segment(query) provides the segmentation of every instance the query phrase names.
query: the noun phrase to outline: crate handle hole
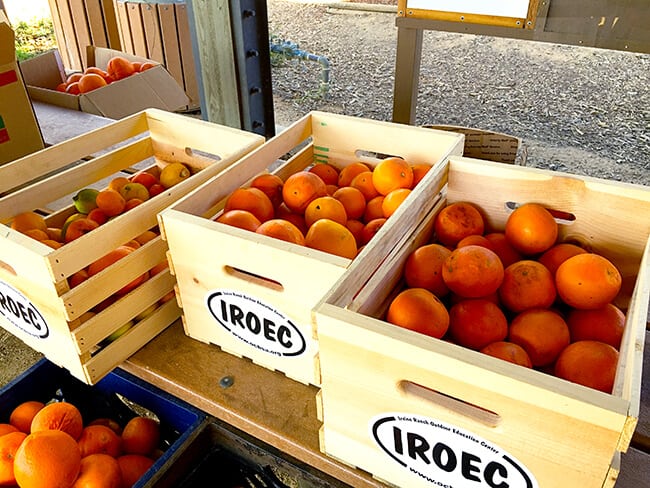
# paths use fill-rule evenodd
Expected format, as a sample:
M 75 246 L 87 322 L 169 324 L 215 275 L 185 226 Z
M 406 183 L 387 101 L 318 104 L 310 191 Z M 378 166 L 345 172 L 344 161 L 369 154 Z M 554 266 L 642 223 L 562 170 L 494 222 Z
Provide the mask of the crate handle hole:
M 284 286 L 280 282 L 254 273 L 230 266 L 226 265 L 224 269 L 227 274 L 236 278 L 241 279 L 249 283 L 253 283 L 275 291 L 282 292 L 284 291 Z
M 401 156 L 389 154 L 381 153 L 374 151 L 369 150 L 357 149 L 355 152 L 355 157 L 360 161 L 369 163 L 373 166 L 382 160 L 391 157 L 396 157 L 401 158 Z
M 0 260 L 0 269 L 1 269 L 13 275 L 13 276 L 17 276 L 17 272 L 16 271 L 12 266 L 5 262 Z
M 500 424 L 501 420 L 501 416 L 495 412 L 469 402 L 407 380 L 401 380 L 398 384 L 398 389 L 407 396 L 417 398 L 424 401 L 435 404 L 444 408 L 460 414 L 471 419 L 479 422 L 489 427 L 494 428 Z
M 576 221 L 576 216 L 572 213 L 559 210 L 551 208 L 545 207 L 551 214 L 559 224 L 567 225 L 571 224 Z M 505 207 L 508 212 L 512 212 L 518 207 L 522 205 L 521 203 L 510 201 L 505 202 Z
M 194 148 L 190 147 L 185 147 L 185 154 L 190 157 L 197 157 L 204 158 L 207 160 L 215 161 L 220 161 L 223 159 L 221 156 Z

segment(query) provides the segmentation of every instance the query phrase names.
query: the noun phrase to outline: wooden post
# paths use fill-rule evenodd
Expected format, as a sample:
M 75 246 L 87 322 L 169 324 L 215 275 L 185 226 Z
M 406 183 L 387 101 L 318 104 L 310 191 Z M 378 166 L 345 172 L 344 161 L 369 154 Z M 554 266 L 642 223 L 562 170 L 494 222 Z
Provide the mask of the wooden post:
M 393 122 L 411 124 L 415 122 L 422 46 L 423 36 L 423 29 L 403 27 L 398 25 L 398 29 L 393 108 Z
M 236 128 L 241 128 L 240 104 L 236 71 L 234 47 L 232 39 L 230 5 L 228 0 L 195 0 L 188 3 L 188 11 L 196 66 L 202 117 L 208 121 Z

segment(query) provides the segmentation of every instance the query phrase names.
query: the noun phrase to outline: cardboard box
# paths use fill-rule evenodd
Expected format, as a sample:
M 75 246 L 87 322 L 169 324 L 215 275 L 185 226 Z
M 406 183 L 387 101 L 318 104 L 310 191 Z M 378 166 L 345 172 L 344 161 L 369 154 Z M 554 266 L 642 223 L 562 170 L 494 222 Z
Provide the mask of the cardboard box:
M 0 9 L 0 164 L 8 162 L 43 148 L 44 144 L 41 133 L 18 66 L 15 55 L 15 35 L 4 13 Z
M 48 103 L 114 119 L 118 119 L 152 107 L 168 111 L 175 111 L 185 108 L 189 103 L 189 99 L 181 87 L 163 66 L 159 64 L 153 68 L 84 94 L 74 95 L 56 91 L 56 87 L 67 78 L 59 52 L 54 50 L 20 63 L 29 95 L 32 100 Z M 89 66 L 95 66 L 106 70 L 108 62 L 113 56 L 120 55 L 132 61 L 149 62 L 153 61 L 111 49 L 90 46 L 87 53 Z
M 98 418 L 110 418 L 116 421 L 123 427 L 130 418 L 143 414 L 144 408 L 156 416 L 160 422 L 162 454 L 132 487 L 137 488 L 154 485 L 175 462 L 180 452 L 193 442 L 195 436 L 204 429 L 208 416 L 202 411 L 119 368 L 112 372 L 94 386 L 89 386 L 77 380 L 66 371 L 46 359 L 42 359 L 26 371 L 0 390 L 0 422 L 8 422 L 10 413 L 16 406 L 25 401 L 34 400 L 46 403 L 65 399 L 79 408 L 85 425 Z
M 0 167 L 0 243 L 0 326 L 84 382 L 95 383 L 177 319 L 181 313 L 175 300 L 162 301 L 173 292 L 175 281 L 167 269 L 154 275 L 104 309 L 101 305 L 111 302 L 116 291 L 166 260 L 167 246 L 159 235 L 104 270 L 75 286 L 68 279 L 111 251 L 148 230 L 156 230 L 158 213 L 262 144 L 265 140 L 262 136 L 177 114 L 151 109 L 109 124 Z M 37 209 L 44 213 L 48 227 L 61 228 L 68 217 L 76 212 L 72 198 L 82 188 L 104 189 L 115 176 L 127 177 L 138 169 L 161 168 L 173 161 L 184 163 L 192 173 L 190 177 L 69 243 L 54 249 L 11 228 L 9 223 L 16 214 Z M 104 341 L 132 319 L 135 325 L 109 344 Z M 153 312 L 143 317 L 140 313 L 158 304 Z M 95 314 L 88 318 L 85 312 L 95 310 Z M 19 311 L 29 311 L 29 317 Z
M 190 337 L 219 346 L 227 352 L 248 358 L 269 369 L 276 370 L 302 383 L 318 385 L 320 381 L 317 332 L 312 321 L 312 309 L 350 265 L 349 259 L 212 221 L 221 209 L 228 195 L 261 173 L 271 171 L 285 180 L 290 175 L 309 168 L 317 162 L 327 162 L 340 169 L 360 160 L 373 168 L 387 154 L 401 156 L 412 164 L 425 163 L 434 166 L 446 160 L 449 155 L 461 155 L 463 144 L 463 135 L 406 125 L 314 111 L 308 114 L 241 160 L 237 167 L 218 175 L 159 215 L 163 237 L 168 243 L 170 265 L 177 280 L 177 291 L 183 311 L 185 330 Z M 425 176 L 404 203 L 364 248 L 362 254 L 372 253 L 380 261 L 414 227 L 435 201 L 435 191 L 427 185 Z M 232 316 L 217 313 L 220 306 L 242 311 L 251 322 L 245 328 Z M 412 218 L 405 218 L 406 207 L 410 208 Z M 263 322 L 264 328 L 256 327 L 256 320 Z
M 379 269 L 359 258 L 314 310 L 319 335 L 322 382 L 319 401 L 321 451 L 395 485 L 412 487 L 451 486 L 492 486 L 505 479 L 510 487 L 610 487 L 616 478 L 618 458 L 628 448 L 639 416 L 643 354 L 650 289 L 650 220 L 642 217 L 650 213 L 650 189 L 640 186 L 465 158 L 452 158 L 437 168 L 436 181 L 441 193 L 436 207 L 400 248 L 393 251 Z M 389 303 L 400 288 L 405 261 L 413 250 L 430 240 L 435 215 L 447 204 L 460 201 L 474 202 L 484 213 L 488 229 L 503 230 L 510 212 L 505 203 L 537 202 L 572 216 L 559 223 L 559 241 L 573 241 L 611 260 L 623 275 L 623 287 L 615 302 L 627 315 L 612 394 L 565 381 L 545 372 L 526 368 L 441 340 L 398 327 L 382 320 Z

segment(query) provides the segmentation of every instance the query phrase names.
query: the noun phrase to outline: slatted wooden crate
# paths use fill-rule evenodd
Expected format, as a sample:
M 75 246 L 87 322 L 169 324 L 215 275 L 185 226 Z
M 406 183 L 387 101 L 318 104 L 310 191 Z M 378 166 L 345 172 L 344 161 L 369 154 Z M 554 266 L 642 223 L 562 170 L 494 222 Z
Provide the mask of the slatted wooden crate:
M 638 417 L 643 350 L 650 291 L 650 188 L 463 158 L 450 158 L 446 164 L 438 166 L 435 177 L 442 192 L 439 203 L 401 249 L 397 249 L 380 265 L 371 253 L 354 262 L 314 311 L 319 335 L 322 382 L 319 398 L 319 414 L 322 420 L 321 448 L 326 454 L 372 473 L 376 477 L 398 486 L 419 487 L 444 486 L 494 486 L 506 482 L 510 487 L 611 486 L 616 478 L 620 453 L 628 448 Z M 491 229 L 503 229 L 509 212 L 505 203 L 535 201 L 576 217 L 561 223 L 559 240 L 576 240 L 613 261 L 621 272 L 624 285 L 616 303 L 626 311 L 626 324 L 613 392 L 609 394 L 564 381 L 552 375 L 514 365 L 453 344 L 394 326 L 382 320 L 385 309 L 400 280 L 407 255 L 429 237 L 435 215 L 447 202 L 470 201 L 481 207 Z
M 70 71 L 81 71 L 87 67 L 86 50 L 88 46 L 102 47 L 120 50 L 121 46 L 116 13 L 113 0 L 48 0 L 52 17 L 57 42 L 65 68 Z
M 197 340 L 218 345 L 227 352 L 248 358 L 267 368 L 279 371 L 302 383 L 319 385 L 318 343 L 311 319 L 311 309 L 351 263 L 348 259 L 225 225 L 212 220 L 223 207 L 225 198 L 234 190 L 247 184 L 254 176 L 271 169 L 283 179 L 318 162 L 328 162 L 340 168 L 360 160 L 374 166 L 383 155 L 398 155 L 412 163 L 436 164 L 451 154 L 462 154 L 463 136 L 453 133 L 321 112 L 311 112 L 243 159 L 237 166 L 212 179 L 160 214 L 162 236 L 168 242 L 170 265 L 176 278 L 186 333 Z M 414 220 L 404 219 L 401 208 L 387 222 L 362 252 L 386 255 L 429 208 L 436 194 L 423 180 L 404 203 L 410 206 Z M 239 321 L 220 312 L 222 305 L 244 315 L 248 325 L 232 323 Z M 276 162 L 292 153 L 278 168 Z
M 66 368 L 76 377 L 88 383 L 94 383 L 178 318 L 180 311 L 175 300 L 167 301 L 116 340 L 104 347 L 104 339 L 172 291 L 175 283 L 168 270 L 157 274 L 91 318 L 82 320 L 85 313 L 101 304 L 124 286 L 166 259 L 167 246 L 159 236 L 81 284 L 70 288 L 68 278 L 117 247 L 156 227 L 159 212 L 263 143 L 264 137 L 184 116 L 151 109 L 123 119 L 0 167 L 0 230 L 0 288 L 3 300 L 0 304 L 0 325 L 55 363 Z M 46 208 L 54 210 L 45 218 L 49 227 L 61 227 L 66 218 L 75 212 L 71 197 L 84 187 L 104 188 L 114 176 L 127 176 L 133 168 L 162 167 L 172 161 L 184 162 L 193 172 L 192 176 L 75 240 L 55 249 L 10 228 L 11 218 L 22 212 Z
M 138 56 L 147 58 L 161 63 L 165 67 L 184 90 L 190 99 L 188 110 L 199 108 L 200 104 L 194 57 L 191 42 L 187 7 L 186 3 L 176 0 L 167 0 L 146 2 L 115 0 L 115 7 L 117 12 L 122 51 Z

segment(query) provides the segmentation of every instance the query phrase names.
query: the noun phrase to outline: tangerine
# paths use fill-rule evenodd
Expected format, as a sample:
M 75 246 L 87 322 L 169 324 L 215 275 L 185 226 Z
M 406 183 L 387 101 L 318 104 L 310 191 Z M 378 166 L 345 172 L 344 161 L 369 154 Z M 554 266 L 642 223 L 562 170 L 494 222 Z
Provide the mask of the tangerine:
M 14 472 L 14 460 L 19 447 L 27 436 L 27 434 L 17 430 L 0 436 L 0 486 L 14 486 L 16 483 Z
M 622 310 L 612 303 L 608 303 L 602 307 L 595 309 L 584 310 L 576 309 L 571 309 L 567 312 L 566 321 L 569 327 L 572 342 L 587 340 L 594 340 L 606 343 L 614 347 L 619 350 L 625 326 L 625 315 Z
M 416 163 L 411 166 L 413 173 L 413 180 L 412 187 L 414 188 L 426 175 L 431 168 L 431 165 L 424 163 Z
M 350 186 L 351 183 L 354 177 L 359 174 L 366 171 L 371 171 L 370 167 L 364 163 L 358 162 L 354 162 L 340 169 L 338 180 L 338 187 Z
M 97 193 L 95 202 L 98 208 L 108 217 L 116 216 L 124 212 L 126 205 L 126 201 L 122 195 L 117 191 L 108 188 L 102 190 Z
M 453 250 L 443 263 L 442 270 L 443 280 L 450 290 L 465 298 L 476 298 L 488 296 L 497 291 L 504 278 L 504 270 L 500 259 L 494 252 L 482 246 L 470 245 Z
M 521 260 L 508 266 L 504 271 L 503 281 L 498 291 L 501 303 L 509 310 L 516 313 L 533 308 L 549 308 L 556 300 L 556 290 L 553 278 L 550 272 L 543 264 L 533 260 Z
M 117 461 L 119 465 L 122 481 L 122 486 L 128 488 L 132 487 L 154 464 L 154 460 L 146 456 L 137 454 L 127 454 L 118 457 Z
M 278 175 L 267 173 L 256 176 L 250 183 L 250 187 L 256 188 L 264 192 L 269 198 L 273 204 L 273 206 L 277 208 L 282 202 L 282 189 L 284 182 Z
M 121 437 L 122 439 L 122 449 L 125 454 L 136 454 L 147 455 L 153 452 L 158 446 L 160 439 L 160 424 L 155 420 L 151 418 L 142 416 L 136 416 L 129 420 L 123 429 Z
M 33 211 L 28 211 L 15 215 L 11 222 L 11 228 L 23 233 L 32 229 L 38 229 L 47 232 L 48 226 L 43 216 Z
M 30 429 L 31 433 L 47 430 L 59 430 L 67 433 L 76 441 L 81 435 L 83 428 L 83 421 L 81 413 L 77 407 L 71 403 L 63 401 L 50 403 L 46 405 L 36 413 L 32 421 Z
M 106 79 L 100 75 L 95 73 L 89 73 L 83 75 L 80 79 L 78 83 L 80 93 L 86 93 L 102 87 L 107 85 Z
M 288 242 L 305 246 L 305 238 L 300 229 L 288 220 L 280 219 L 272 219 L 263 223 L 256 229 L 256 233 L 264 235 Z
M 619 354 L 617 350 L 610 345 L 597 341 L 585 340 L 572 343 L 561 352 L 555 364 L 554 374 L 560 378 L 607 393 L 611 393 L 614 385 Z
M 386 320 L 395 325 L 437 338 L 442 338 L 446 333 L 449 327 L 449 314 L 444 304 L 431 292 L 423 288 L 408 288 L 397 295 L 391 302 L 387 311 Z
M 121 440 L 114 430 L 105 425 L 96 424 L 85 426 L 77 442 L 81 453 L 82 457 L 98 453 L 107 454 L 113 457 L 118 457 L 121 453 Z
M 320 177 L 326 185 L 333 185 L 338 186 L 339 176 L 339 172 L 337 168 L 332 165 L 328 163 L 317 163 L 310 167 L 308 171 L 314 173 Z
M 548 309 L 528 309 L 515 316 L 510 325 L 509 332 L 509 341 L 517 344 L 524 348 L 528 354 L 533 365 L 537 367 L 547 366 L 553 363 L 562 351 L 570 342 L 570 335 L 568 326 L 560 314 Z
M 399 188 L 406 188 L 411 189 L 413 186 L 413 169 L 407 161 L 398 157 L 389 157 L 384 159 L 377 164 L 372 172 L 372 179 L 375 189 L 382 195 L 388 195 L 390 192 Z
M 492 301 L 485 299 L 465 299 L 453 305 L 449 311 L 450 324 L 449 329 L 452 338 L 457 344 L 475 350 L 479 350 L 491 343 L 504 340 L 508 333 L 508 322 L 502 310 Z
M 224 212 L 217 217 L 214 221 L 242 229 L 254 232 L 261 224 L 258 218 L 250 212 L 246 210 L 235 209 Z
M 375 187 L 373 183 L 373 172 L 369 171 L 365 171 L 356 175 L 351 181 L 349 186 L 356 188 L 361 191 L 365 198 L 366 202 L 371 200 L 380 194 Z
M 316 221 L 320 219 L 326 218 L 345 225 L 348 217 L 344 206 L 340 201 L 332 196 L 324 196 L 312 200 L 306 208 L 304 215 L 306 225 L 309 227 Z
M 303 214 L 311 201 L 319 197 L 328 196 L 326 185 L 323 181 L 317 174 L 306 171 L 300 171 L 289 176 L 285 181 L 282 192 L 284 204 L 291 210 L 296 213 Z
M 603 256 L 593 253 L 583 253 L 570 257 L 559 266 L 556 272 L 555 279 L 558 293 L 563 302 L 574 308 L 585 309 L 594 309 L 599 308 L 614 300 L 621 288 L 622 282 L 621 274 L 613 263 Z
M 515 364 L 529 368 L 532 368 L 532 364 L 530 358 L 524 349 L 519 345 L 509 342 L 503 341 L 499 341 L 490 344 L 481 349 L 480 352 Z
M 348 228 L 341 224 L 328 219 L 319 219 L 310 226 L 305 238 L 305 246 L 340 256 L 345 258 L 352 259 L 356 256 L 358 250 L 356 241 L 353 234 Z
M 383 226 L 388 219 L 381 217 L 372 220 L 366 223 L 361 231 L 361 237 L 363 245 L 367 244 L 379 231 Z
M 523 256 L 510 244 L 506 238 L 505 233 L 501 232 L 493 232 L 491 233 L 485 234 L 485 238 L 491 243 L 492 249 L 500 258 L 503 264 L 504 268 L 517 261 L 523 259 Z
M 525 255 L 532 255 L 541 253 L 551 248 L 556 242 L 558 235 L 558 225 L 552 214 L 543 205 L 536 203 L 526 203 L 513 210 L 506 221 L 505 232 L 506 237 L 511 244 L 516 250 Z
M 80 464 L 79 474 L 71 488 L 121 488 L 122 484 L 122 474 L 117 459 L 109 455 L 100 453 L 95 453 L 82 458 Z
M 30 433 L 31 425 L 34 416 L 46 405 L 42 402 L 34 400 L 29 400 L 22 403 L 15 407 L 10 414 L 9 423 L 15 427 L 20 431 L 27 433 Z
M 495 251 L 495 248 L 491 241 L 486 237 L 482 235 L 477 234 L 473 234 L 463 238 L 457 243 L 456 247 L 463 247 L 469 245 L 476 245 L 484 247 L 493 251 Z
M 419 247 L 410 253 L 406 260 L 403 273 L 408 286 L 412 288 L 424 288 L 434 293 L 437 297 L 441 298 L 447 295 L 449 290 L 444 281 L 442 275 L 442 265 L 451 253 L 449 249 L 437 243 L 424 245 Z
M 467 236 L 475 234 L 482 235 L 485 227 L 483 216 L 474 204 L 467 202 L 454 202 L 444 207 L 437 215 L 434 222 L 434 229 L 437 240 L 444 245 L 451 248 L 455 247 L 460 240 Z
M 343 204 L 348 219 L 352 219 L 357 220 L 363 217 L 366 207 L 366 201 L 362 192 L 358 189 L 350 186 L 339 188 L 334 192 L 332 196 Z
M 551 273 L 554 278 L 558 267 L 568 258 L 578 254 L 582 254 L 587 252 L 585 249 L 577 245 L 570 243 L 558 243 L 553 246 L 536 259 L 545 266 Z
M 247 188 L 238 188 L 231 193 L 226 200 L 224 208 L 224 212 L 231 210 L 245 210 L 250 212 L 261 222 L 274 218 L 275 212 L 273 204 L 270 198 L 262 190 L 252 187 Z
M 366 223 L 378 218 L 384 218 L 383 209 L 383 201 L 385 197 L 382 195 L 380 195 L 367 202 L 363 217 L 363 219 Z
M 398 208 L 411 193 L 411 189 L 399 188 L 388 193 L 384 198 L 382 202 L 382 210 L 384 217 L 388 218 L 395 213 Z
M 114 56 L 108 61 L 106 71 L 112 80 L 117 81 L 130 76 L 136 72 L 132 62 L 125 58 L 121 56 Z

